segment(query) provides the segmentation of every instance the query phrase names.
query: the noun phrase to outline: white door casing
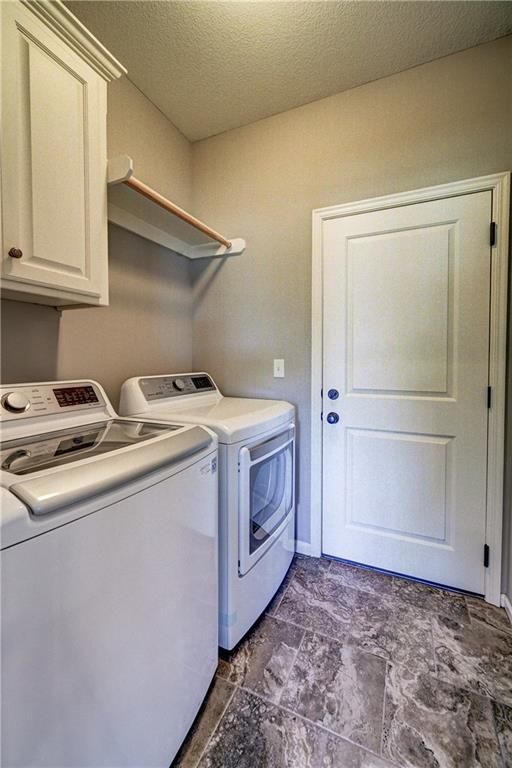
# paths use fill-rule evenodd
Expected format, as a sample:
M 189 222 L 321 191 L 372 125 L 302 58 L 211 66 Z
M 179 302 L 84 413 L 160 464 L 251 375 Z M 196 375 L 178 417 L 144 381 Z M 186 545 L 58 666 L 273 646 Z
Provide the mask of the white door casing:
M 324 422 L 324 553 L 487 594 L 492 602 L 499 602 L 501 522 L 500 496 L 502 475 L 506 307 L 506 261 L 508 174 L 314 211 L 313 310 L 312 544 L 309 553 L 320 554 L 321 456 L 320 388 L 324 385 L 324 413 L 339 412 L 341 421 L 334 426 Z M 492 251 L 492 273 L 490 268 L 489 221 L 498 222 L 498 244 Z M 483 569 L 483 542 L 491 544 L 491 568 Z M 487 382 L 493 384 L 493 408 L 486 410 Z M 340 399 L 331 402 L 326 395 L 330 387 L 340 390 Z M 489 464 L 487 468 L 487 430 L 489 426 Z M 329 310 L 322 324 L 323 303 Z M 326 367 L 322 381 L 322 356 Z

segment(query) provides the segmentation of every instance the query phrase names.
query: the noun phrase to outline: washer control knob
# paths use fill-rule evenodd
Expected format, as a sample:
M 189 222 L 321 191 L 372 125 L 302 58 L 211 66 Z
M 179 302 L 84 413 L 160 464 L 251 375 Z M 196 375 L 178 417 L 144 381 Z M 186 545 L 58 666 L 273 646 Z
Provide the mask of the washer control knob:
M 334 412 L 330 412 L 327 416 L 327 422 L 330 424 L 335 424 L 339 422 L 339 416 L 338 414 Z
M 186 386 L 186 385 L 182 378 L 178 378 L 173 381 L 173 386 L 176 390 L 180 392 L 184 391 Z
M 19 392 L 9 392 L 2 399 L 2 405 L 7 410 L 14 413 L 21 413 L 27 411 L 30 407 L 30 400 L 23 394 Z

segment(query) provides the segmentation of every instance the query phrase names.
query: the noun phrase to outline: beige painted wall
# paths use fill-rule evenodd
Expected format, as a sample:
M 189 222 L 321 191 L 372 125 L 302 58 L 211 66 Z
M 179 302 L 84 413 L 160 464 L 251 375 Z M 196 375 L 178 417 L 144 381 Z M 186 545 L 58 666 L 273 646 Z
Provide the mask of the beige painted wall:
M 125 77 L 108 84 L 108 109 L 107 136 L 108 154 L 110 158 L 122 154 L 129 154 L 134 160 L 134 165 L 137 177 L 185 208 L 192 206 L 192 186 L 191 171 L 192 145 L 174 126 L 127 78 Z
M 55 379 L 57 375 L 57 366 L 60 318 L 58 312 L 53 308 L 22 302 L 2 300 L 0 303 L 1 317 L 1 382 L 5 384 L 39 380 L 39 381 Z
M 110 306 L 106 308 L 65 310 L 60 318 L 55 309 L 18 302 L 2 302 L 2 382 L 39 379 L 90 377 L 101 381 L 116 406 L 121 382 L 130 375 L 190 368 L 192 351 L 192 304 L 189 261 L 114 226 L 109 227 Z M 126 79 L 110 83 L 108 94 L 108 155 L 128 154 L 134 158 L 138 176 L 184 207 L 191 206 L 191 145 L 148 99 Z
M 58 349 L 57 377 L 63 379 L 88 377 L 98 379 L 105 387 L 108 395 L 117 408 L 120 385 L 129 376 L 190 369 L 192 357 L 192 304 L 189 265 L 185 258 L 172 255 L 162 247 L 147 242 L 115 226 L 109 226 L 110 303 L 108 307 L 79 310 L 66 310 L 62 316 Z
M 209 370 L 228 393 L 288 398 L 298 406 L 300 429 L 299 539 L 309 541 L 310 307 L 311 212 L 314 208 L 496 172 L 512 168 L 512 106 L 511 101 L 512 37 L 475 48 L 226 133 L 193 145 L 194 211 L 232 236 L 244 236 L 248 244 L 246 253 L 223 264 L 195 265 L 194 366 Z M 272 358 L 286 358 L 286 379 L 272 379 Z

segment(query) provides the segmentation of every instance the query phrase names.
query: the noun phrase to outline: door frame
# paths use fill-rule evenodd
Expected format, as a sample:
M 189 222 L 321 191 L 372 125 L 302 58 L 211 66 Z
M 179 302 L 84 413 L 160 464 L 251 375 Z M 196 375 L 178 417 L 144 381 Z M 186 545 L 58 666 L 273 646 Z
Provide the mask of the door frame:
M 298 542 L 298 551 L 317 557 L 322 553 L 322 430 L 323 342 L 323 276 L 322 229 L 324 221 L 365 212 L 371 212 L 428 201 L 486 191 L 492 191 L 492 219 L 497 225 L 496 243 L 492 250 L 490 314 L 489 384 L 492 388 L 492 402 L 488 414 L 486 542 L 490 549 L 490 561 L 485 573 L 485 600 L 499 606 L 501 599 L 501 589 L 505 422 L 508 273 L 508 246 L 510 191 L 510 171 L 400 193 L 317 209 L 312 211 L 312 327 L 311 376 L 311 448 L 310 479 L 311 543 Z

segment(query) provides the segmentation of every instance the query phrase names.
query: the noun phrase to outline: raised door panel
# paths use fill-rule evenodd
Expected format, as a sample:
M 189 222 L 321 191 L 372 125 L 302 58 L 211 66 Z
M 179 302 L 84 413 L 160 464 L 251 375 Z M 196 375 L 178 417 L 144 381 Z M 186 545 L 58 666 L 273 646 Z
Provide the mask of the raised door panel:
M 433 545 L 448 544 L 452 501 L 451 496 L 451 465 L 450 456 L 453 439 L 448 437 L 367 430 L 347 430 L 347 473 L 346 496 L 348 526 L 352 529 L 377 534 L 400 540 L 429 542 Z M 368 474 L 371 467 L 371 482 L 368 482 Z
M 31 128 L 30 135 L 33 237 L 33 262 L 60 270 L 71 275 L 87 276 L 88 272 L 86 241 L 86 183 L 85 166 L 87 133 L 85 123 L 87 83 L 36 46 L 29 46 L 29 75 Z M 58 167 L 58 183 L 55 172 Z
M 453 225 L 436 226 L 347 239 L 347 268 L 348 320 L 347 324 L 348 382 L 347 391 L 390 394 L 447 394 L 450 370 L 449 351 L 450 284 L 450 273 L 453 267 Z
M 80 300 L 102 303 L 106 300 L 107 253 L 106 234 L 106 148 L 105 144 L 106 84 L 97 73 L 26 8 L 15 3 L 6 3 L 2 9 L 3 165 L 2 191 L 3 205 L 3 235 L 2 276 L 11 289 L 18 283 L 39 290 L 61 291 Z M 7 254 L 12 246 L 23 251 L 22 259 L 13 259 Z

